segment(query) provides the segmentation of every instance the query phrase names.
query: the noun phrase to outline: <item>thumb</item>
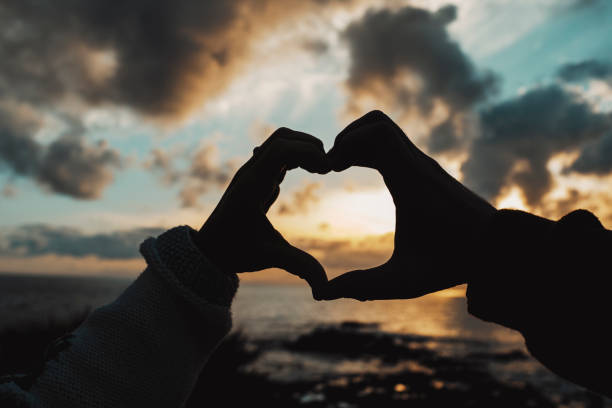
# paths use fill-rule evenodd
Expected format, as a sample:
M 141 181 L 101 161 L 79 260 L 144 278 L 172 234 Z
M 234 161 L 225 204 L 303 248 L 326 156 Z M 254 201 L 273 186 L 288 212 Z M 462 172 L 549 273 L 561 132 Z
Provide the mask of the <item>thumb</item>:
M 362 270 L 356 270 L 345 273 L 329 281 L 322 293 L 323 300 L 332 300 L 340 298 L 352 298 L 362 301 L 371 300 L 394 299 L 401 298 L 401 289 L 395 279 L 396 275 L 388 262 L 384 264 L 370 269 Z
M 285 240 L 282 244 L 274 248 L 273 259 L 273 266 L 280 268 L 307 281 L 311 288 L 313 296 L 316 300 L 322 300 L 322 291 L 328 283 L 326 272 L 320 263 L 310 254 L 300 249 L 293 246 Z

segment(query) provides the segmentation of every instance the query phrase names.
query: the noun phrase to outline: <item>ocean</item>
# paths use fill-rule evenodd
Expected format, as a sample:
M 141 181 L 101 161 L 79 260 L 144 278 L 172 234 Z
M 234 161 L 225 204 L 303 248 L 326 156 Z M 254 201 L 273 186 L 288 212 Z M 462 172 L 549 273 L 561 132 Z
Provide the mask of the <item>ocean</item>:
M 250 336 L 260 339 L 284 337 L 290 338 L 300 335 L 321 324 L 354 321 L 364 323 L 377 323 L 381 329 L 389 332 L 431 336 L 456 337 L 488 341 L 513 347 L 522 347 L 521 335 L 497 325 L 483 322 L 467 314 L 465 297 L 434 294 L 417 299 L 364 302 L 346 299 L 319 302 L 312 299 L 310 290 L 304 285 L 248 283 L 242 282 L 233 305 L 234 328 L 243 330 Z M 0 330 L 64 321 L 113 300 L 133 280 L 123 278 L 19 275 L 0 275 Z
M 258 358 L 249 365 L 249 370 L 279 382 L 316 381 L 324 377 L 395 373 L 400 369 L 381 358 L 356 358 L 332 356 L 313 350 L 305 353 L 292 351 L 292 344 L 303 344 L 303 339 L 324 328 L 342 327 L 357 328 L 359 333 L 368 333 L 374 339 L 386 336 L 396 343 L 407 342 L 418 343 L 423 349 L 434 351 L 439 358 L 447 357 L 469 361 L 486 356 L 486 370 L 497 381 L 522 387 L 534 387 L 559 406 L 585 407 L 590 406 L 612 407 L 612 401 L 596 397 L 580 388 L 557 377 L 528 355 L 521 336 L 516 332 L 497 325 L 481 321 L 467 313 L 465 298 L 456 290 L 409 300 L 362 302 L 347 299 L 317 302 L 313 299 L 307 286 L 287 284 L 243 283 L 233 304 L 234 332 L 239 332 L 249 341 L 250 347 L 261 348 Z M 65 324 L 112 300 L 130 283 L 131 279 L 109 278 L 9 275 L 0 275 L 0 333 L 9 331 L 26 333 L 33 328 Z

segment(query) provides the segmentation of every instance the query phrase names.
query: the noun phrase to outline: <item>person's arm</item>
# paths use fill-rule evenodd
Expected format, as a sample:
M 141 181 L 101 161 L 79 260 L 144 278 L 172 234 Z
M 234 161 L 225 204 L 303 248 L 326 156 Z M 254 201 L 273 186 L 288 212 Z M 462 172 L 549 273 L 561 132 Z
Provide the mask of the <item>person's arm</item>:
M 131 286 L 114 302 L 98 309 L 74 332 L 56 345 L 57 352 L 46 364 L 39 375 L 31 381 L 27 377 L 15 382 L 0 385 L 0 406 L 63 407 L 181 407 L 185 403 L 206 360 L 231 327 L 230 307 L 237 285 L 236 273 L 276 267 L 282 268 L 307 280 L 315 297 L 327 281 L 323 268 L 313 257 L 289 244 L 267 219 L 266 213 L 278 196 L 285 171 L 298 167 L 317 173 L 329 172 L 329 165 L 321 142 L 312 136 L 282 128 L 275 132 L 237 172 L 216 208 L 199 231 L 184 227 L 178 227 L 142 244 L 141 251 L 149 266 Z
M 491 219 L 480 241 L 481 256 L 476 261 L 480 264 L 475 275 L 470 278 L 467 293 L 469 312 L 484 320 L 493 322 L 521 331 L 531 354 L 557 374 L 590 389 L 612 397 L 612 383 L 606 373 L 612 363 L 612 334 L 609 329 L 609 318 L 612 305 L 609 292 L 610 256 L 612 249 L 612 231 L 606 230 L 592 213 L 584 210 L 574 211 L 556 222 L 521 211 L 500 209 Z
M 222 273 L 209 262 L 191 240 L 191 227 L 177 227 L 166 232 L 156 239 L 150 238 L 141 245 L 141 251 L 149 266 L 115 301 L 94 311 L 82 325 L 55 345 L 57 353 L 49 359 L 38 377 L 3 386 L 4 399 L 11 390 L 15 400 L 23 399 L 32 407 L 180 407 L 187 400 L 202 368 L 209 356 L 231 327 L 230 306 L 238 285 L 237 275 Z
M 343 297 L 365 300 L 414 298 L 462 283 L 468 283 L 468 306 L 472 315 L 521 331 L 533 355 L 559 375 L 612 397 L 612 385 L 606 376 L 600 375 L 612 365 L 612 339 L 607 323 L 612 304 L 607 283 L 610 271 L 609 258 L 612 247 L 612 232 L 605 230 L 595 216 L 585 211 L 577 211 L 556 222 L 520 211 L 498 210 L 457 181 L 411 142 L 398 125 L 380 111 L 373 111 L 347 126 L 337 137 L 329 155 L 333 170 L 342 171 L 351 166 L 369 167 L 380 171 L 396 206 L 395 246 L 391 259 L 375 268 L 347 272 L 329 281 L 323 297 L 329 300 Z

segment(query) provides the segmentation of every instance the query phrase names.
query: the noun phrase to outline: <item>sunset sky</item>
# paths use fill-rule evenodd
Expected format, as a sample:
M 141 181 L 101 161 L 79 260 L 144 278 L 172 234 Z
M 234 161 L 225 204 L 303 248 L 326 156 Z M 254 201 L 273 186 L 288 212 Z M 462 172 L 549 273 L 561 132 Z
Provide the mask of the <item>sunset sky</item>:
M 0 4 L 0 271 L 14 272 L 108 274 L 133 275 L 144 266 L 136 251 L 140 240 L 182 223 L 199 228 L 216 203 L 235 170 L 274 129 L 285 126 L 318 136 L 329 150 L 337 133 L 351 121 L 372 109 L 381 109 L 398 122 L 416 144 L 440 162 L 446 170 L 497 206 L 524 209 L 555 219 L 576 208 L 588 208 L 600 217 L 606 228 L 612 228 L 612 2 L 603 0 L 552 0 L 364 1 L 360 0 L 108 1 L 103 2 L 6 0 Z M 321 177 L 298 169 L 289 174 L 269 218 L 294 245 L 312 252 L 333 275 L 344 270 L 373 266 L 386 260 L 393 247 L 394 206 L 380 176 L 372 170 L 353 169 Z

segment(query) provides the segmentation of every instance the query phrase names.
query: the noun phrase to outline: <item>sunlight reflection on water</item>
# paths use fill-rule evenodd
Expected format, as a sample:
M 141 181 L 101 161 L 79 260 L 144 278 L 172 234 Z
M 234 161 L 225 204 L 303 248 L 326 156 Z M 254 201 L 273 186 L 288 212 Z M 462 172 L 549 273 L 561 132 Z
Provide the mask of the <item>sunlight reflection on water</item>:
M 346 299 L 318 302 L 312 299 L 310 291 L 306 286 L 294 285 L 242 283 L 233 306 L 234 328 L 243 330 L 250 336 L 256 338 L 291 338 L 310 330 L 318 325 L 352 321 L 379 324 L 380 329 L 390 332 L 430 336 L 456 337 L 505 343 L 509 345 L 522 345 L 522 338 L 518 333 L 493 324 L 483 322 L 467 314 L 465 297 L 432 295 L 409 300 L 362 302 Z M 70 277 L 42 277 L 7 275 L 0 275 L 0 329 L 5 327 L 68 318 L 113 300 L 131 281 L 124 279 Z
M 467 313 L 465 298 L 430 295 L 416 299 L 366 302 L 345 299 L 319 302 L 313 300 L 308 289 L 295 285 L 268 285 L 250 284 L 241 287 L 233 307 L 234 326 L 242 328 L 251 335 L 264 338 L 280 336 L 290 336 L 305 332 L 322 323 L 334 323 L 346 321 L 356 321 L 364 323 L 378 323 L 384 331 L 431 336 L 457 337 L 480 340 L 492 340 L 498 342 L 518 345 L 523 343 L 522 338 L 518 333 L 500 326 L 480 321 Z

